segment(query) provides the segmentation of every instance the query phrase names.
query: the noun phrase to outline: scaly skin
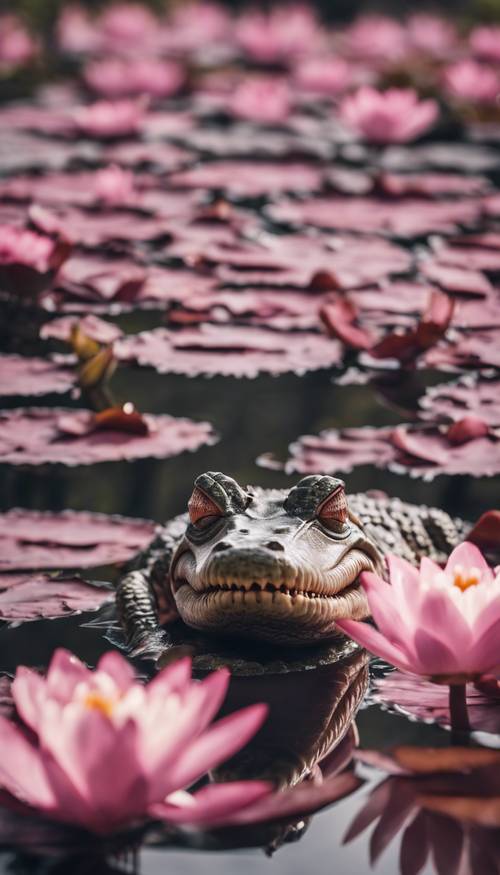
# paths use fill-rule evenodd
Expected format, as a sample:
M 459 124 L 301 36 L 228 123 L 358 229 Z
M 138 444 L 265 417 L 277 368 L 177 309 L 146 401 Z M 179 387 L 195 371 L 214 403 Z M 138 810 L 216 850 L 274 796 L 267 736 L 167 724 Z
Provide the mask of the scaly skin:
M 130 643 L 137 647 L 158 635 L 162 624 L 179 616 L 188 626 L 221 636 L 265 641 L 278 645 L 311 645 L 332 639 L 336 634 L 336 620 L 342 618 L 365 619 L 369 614 L 367 601 L 359 582 L 359 574 L 366 569 L 384 573 L 384 555 L 391 551 L 415 563 L 424 554 L 441 563 L 466 533 L 468 525 L 439 510 L 415 506 L 382 496 L 358 494 L 345 499 L 344 482 L 329 476 L 308 476 L 290 490 L 243 489 L 225 474 L 209 472 L 197 478 L 189 505 L 190 517 L 179 517 L 162 529 L 146 553 L 140 555 L 128 573 L 119 582 L 117 594 L 118 613 Z

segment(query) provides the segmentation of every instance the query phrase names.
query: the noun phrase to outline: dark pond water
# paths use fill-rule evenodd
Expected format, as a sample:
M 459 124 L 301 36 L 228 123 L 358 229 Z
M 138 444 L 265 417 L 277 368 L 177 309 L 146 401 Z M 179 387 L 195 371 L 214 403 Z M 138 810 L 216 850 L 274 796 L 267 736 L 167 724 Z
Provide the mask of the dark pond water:
M 256 467 L 254 459 L 272 446 L 280 454 L 297 434 L 314 433 L 325 427 L 369 423 L 381 424 L 399 422 L 398 414 L 385 406 L 369 387 L 338 387 L 331 372 L 320 372 L 304 377 L 259 378 L 255 380 L 213 379 L 190 379 L 122 368 L 112 381 L 116 396 L 146 403 L 149 411 L 211 419 L 220 435 L 219 444 L 175 459 L 68 468 L 62 466 L 40 469 L 2 467 L 2 506 L 6 509 L 15 506 L 59 510 L 67 507 L 150 518 L 160 521 L 185 510 L 194 476 L 205 470 L 229 471 L 239 482 L 275 486 L 291 486 L 295 478 Z M 159 848 L 141 850 L 139 866 L 144 875 L 168 872 L 189 875 L 202 871 L 209 873 L 302 873 L 312 869 L 318 875 L 334 872 L 340 875 L 369 872 L 367 833 L 345 847 L 341 839 L 372 784 L 381 778 L 365 771 L 369 783 L 347 799 L 314 816 L 297 842 L 282 844 L 269 859 L 261 848 L 222 850 Z M 0 630 L 0 666 L 11 673 L 18 664 L 45 666 L 56 646 L 69 647 L 92 665 L 110 645 L 103 639 L 102 630 L 86 626 L 81 618 L 67 618 Z M 454 512 L 465 506 L 471 517 L 492 502 L 492 483 L 471 478 L 439 478 L 428 484 L 364 466 L 347 478 L 348 489 L 378 488 L 411 501 L 429 503 Z M 446 744 L 449 734 L 437 727 L 414 722 L 365 702 L 356 718 L 361 747 L 373 748 L 399 744 Z M 335 665 L 321 688 L 314 671 L 295 675 L 287 687 L 286 712 L 293 742 L 293 727 L 297 727 L 297 735 L 321 733 L 322 724 L 305 704 L 304 690 L 310 690 L 320 703 L 335 681 Z M 50 864 L 8 855 L 4 860 L 5 871 L 16 873 L 45 871 L 66 872 L 64 863 Z M 385 853 L 377 869 L 387 875 L 399 873 L 398 837 Z M 279 675 L 263 691 L 255 684 L 255 699 L 271 699 L 282 686 L 283 676 Z M 95 873 L 96 863 L 71 863 L 72 871 Z
M 205 207 L 223 194 L 222 213 L 230 202 L 231 246 L 240 247 L 253 269 L 261 234 L 276 240 L 297 227 L 272 224 L 273 209 L 300 209 L 301 198 L 312 201 L 312 217 L 292 240 L 320 251 L 324 241 L 357 246 L 360 229 L 383 262 L 388 241 L 393 247 L 385 274 L 367 279 L 352 256 L 347 270 L 356 276 L 341 292 L 372 283 L 391 300 L 374 328 L 381 333 L 414 325 L 423 307 L 412 301 L 399 311 L 391 290 L 394 277 L 422 283 L 422 252 L 431 261 L 435 236 L 455 235 L 458 250 L 462 233 L 492 231 L 492 238 L 476 244 L 480 267 L 465 278 L 481 286 L 472 303 L 456 275 L 439 280 L 446 291 L 471 305 L 472 325 L 492 330 L 471 360 L 484 368 L 498 362 L 499 204 L 482 204 L 499 187 L 498 128 L 468 128 L 469 122 L 499 122 L 496 103 L 482 115 L 440 97 L 441 60 L 406 69 L 401 55 L 394 69 L 380 71 L 378 58 L 370 74 L 380 86 L 411 83 L 441 100 L 439 121 L 424 143 L 392 154 L 391 169 L 418 177 L 399 195 L 397 175 L 382 192 L 380 175 L 383 150 L 362 147 L 337 124 L 338 98 L 295 94 L 295 79 L 291 80 L 290 106 L 272 127 L 252 118 L 241 123 L 231 107 L 231 88 L 259 69 L 259 57 L 245 56 L 232 35 L 211 56 L 202 45 L 186 45 L 181 61 L 190 70 L 181 96 L 143 108 L 145 131 L 129 130 L 124 153 L 87 127 L 84 134 L 71 121 L 74 104 L 93 100 L 79 73 L 86 58 L 64 57 L 60 70 L 73 77 L 71 87 L 35 92 L 12 116 L 4 105 L 6 138 L 0 149 L 0 179 L 26 175 L 34 191 L 40 176 L 53 175 L 39 198 L 53 210 L 70 205 L 71 228 L 98 240 L 77 239 L 77 254 L 91 261 L 116 253 L 136 267 L 179 269 L 180 256 L 169 251 L 180 225 L 190 246 L 206 220 Z M 338 346 L 342 367 L 278 376 L 193 378 L 120 364 L 109 386 L 117 403 L 133 402 L 142 412 L 208 421 L 218 435 L 215 444 L 167 459 L 146 459 L 89 465 L 0 465 L 0 513 L 15 508 L 50 511 L 75 510 L 115 514 L 163 522 L 185 511 L 195 477 L 205 471 L 224 471 L 242 484 L 290 488 L 301 477 L 259 466 L 255 460 L 268 452 L 285 461 L 290 443 L 329 428 L 390 426 L 416 421 L 418 401 L 428 387 L 454 379 L 447 370 L 396 371 L 362 385 L 342 379 L 356 356 Z M 349 796 L 307 820 L 222 833 L 151 834 L 143 845 L 124 846 L 106 859 L 101 846 L 90 841 L 69 856 L 28 824 L 22 838 L 1 846 L 0 871 L 14 875 L 104 875 L 116 872 L 227 875 L 356 875 L 371 872 L 371 861 L 383 851 L 376 870 L 384 875 L 414 875 L 419 846 L 413 834 L 400 843 L 410 814 L 397 792 L 380 812 L 383 827 L 370 843 L 371 826 L 347 845 L 342 838 L 384 775 L 357 763 L 364 784 Z M 397 745 L 446 746 L 450 733 L 428 720 L 417 721 L 374 702 L 373 681 L 390 670 L 378 661 L 369 666 L 358 652 L 324 659 L 308 654 L 308 669 L 233 678 L 227 709 L 262 700 L 271 705 L 270 719 L 245 759 L 230 767 L 251 774 L 270 773 L 284 785 L 326 773 L 348 744 L 378 750 Z M 0 671 L 13 674 L 19 664 L 45 669 L 55 648 L 68 647 L 92 667 L 117 637 L 109 637 L 110 613 L 107 607 L 100 613 L 0 626 Z M 488 508 L 498 507 L 498 478 L 468 476 L 410 477 L 365 464 L 346 476 L 347 493 L 380 490 L 409 502 L 437 507 L 472 521 Z M 119 160 L 130 166 L 130 145 L 147 150 L 146 171 L 147 208 L 138 211 L 135 193 L 115 211 L 94 198 L 86 202 L 80 176 Z M 36 356 L 68 351 L 68 346 L 42 343 L 37 334 L 42 321 L 61 314 L 6 301 L 0 288 L 0 352 Z M 458 834 L 438 815 L 425 826 L 434 846 L 436 870 L 428 863 L 425 875 L 499 875 L 498 854 L 487 852 L 484 834 L 469 835 L 470 868 L 458 871 L 452 860 Z M 188 167 L 237 161 L 243 156 L 254 168 L 235 165 L 251 190 L 235 195 L 231 173 L 225 169 L 223 183 L 203 182 L 196 207 L 183 181 L 172 184 L 169 173 Z M 194 262 L 204 282 L 241 281 L 241 273 L 219 256 L 219 214 L 203 244 L 218 254 L 208 266 Z M 167 294 L 164 309 L 104 316 L 131 335 L 169 323 Z M 294 264 L 295 295 L 311 295 L 313 324 L 305 326 L 317 344 L 326 340 L 316 305 L 322 290 Z M 164 237 L 133 238 L 142 223 L 156 222 L 170 196 L 190 203 L 185 216 L 165 219 Z M 1 224 L 26 225 L 29 197 L 0 194 Z M 82 407 L 82 398 L 66 396 L 2 398 L 3 410 L 33 405 Z M 252 333 L 283 330 L 278 323 L 253 325 L 254 313 L 242 315 L 224 314 L 235 330 L 246 321 L 248 347 Z M 292 62 L 279 56 L 259 70 L 280 81 Z M 315 207 L 328 198 L 342 203 L 338 226 Z M 5 97 L 20 97 L 35 85 L 32 77 L 11 81 Z M 275 162 L 276 191 L 261 187 L 262 162 Z M 105 222 L 120 224 L 124 214 L 130 219 L 131 239 L 109 233 Z M 117 569 L 106 567 L 83 572 L 85 577 L 115 582 Z M 228 63 L 229 88 L 209 66 Z M 174 301 L 186 320 L 193 318 L 188 301 Z M 296 198 L 293 173 L 308 180 Z M 208 306 L 210 323 L 220 319 L 220 306 Z M 449 354 L 464 324 L 453 325 Z M 498 747 L 498 735 L 472 739 Z M 459 212 L 452 218 L 437 213 L 450 204 Z M 273 264 L 260 285 L 271 284 L 277 265 Z M 151 663 L 136 661 L 142 674 L 153 673 Z M 45 60 L 45 73 L 52 75 L 59 61 Z M 304 329 L 292 311 L 294 337 Z M 239 232 L 250 216 L 250 240 Z M 366 196 L 355 209 L 359 181 Z M 86 313 L 88 289 L 77 300 Z M 371 330 L 373 312 L 360 309 Z M 75 191 L 64 173 L 76 173 Z M 444 196 L 436 196 L 433 185 L 444 185 Z M 453 37 L 448 61 L 456 58 Z M 324 52 L 323 31 L 316 51 Z M 498 430 L 490 445 L 498 447 Z

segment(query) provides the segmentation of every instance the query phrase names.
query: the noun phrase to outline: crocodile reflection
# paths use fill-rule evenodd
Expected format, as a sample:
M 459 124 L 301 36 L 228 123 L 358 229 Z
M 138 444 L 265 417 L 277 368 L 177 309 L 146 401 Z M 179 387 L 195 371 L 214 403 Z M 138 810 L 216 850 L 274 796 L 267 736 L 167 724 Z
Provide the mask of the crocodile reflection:
M 367 688 L 368 678 L 368 657 L 363 650 L 341 658 L 337 662 L 307 670 L 278 674 L 264 674 L 257 676 L 233 677 L 221 716 L 257 701 L 266 702 L 270 708 L 268 719 L 252 741 L 229 761 L 212 773 L 211 780 L 218 781 L 262 779 L 271 781 L 282 790 L 309 781 L 320 783 L 325 779 L 352 767 L 351 760 L 357 737 L 353 721 Z M 270 853 L 283 843 L 301 838 L 309 822 L 298 815 L 285 821 L 213 830 L 202 837 L 202 846 L 211 849 L 264 846 Z M 194 840 L 191 835 L 183 840 L 188 843 Z M 195 840 L 200 848 L 200 835 Z

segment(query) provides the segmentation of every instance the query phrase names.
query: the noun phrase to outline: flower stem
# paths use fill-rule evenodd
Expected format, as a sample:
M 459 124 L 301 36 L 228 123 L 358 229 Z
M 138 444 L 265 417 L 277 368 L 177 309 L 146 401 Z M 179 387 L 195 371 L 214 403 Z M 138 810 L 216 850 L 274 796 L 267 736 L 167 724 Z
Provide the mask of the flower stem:
M 450 684 L 449 689 L 449 704 L 451 728 L 454 735 L 459 736 L 469 732 L 471 728 L 468 714 L 466 696 L 466 683 L 460 684 Z

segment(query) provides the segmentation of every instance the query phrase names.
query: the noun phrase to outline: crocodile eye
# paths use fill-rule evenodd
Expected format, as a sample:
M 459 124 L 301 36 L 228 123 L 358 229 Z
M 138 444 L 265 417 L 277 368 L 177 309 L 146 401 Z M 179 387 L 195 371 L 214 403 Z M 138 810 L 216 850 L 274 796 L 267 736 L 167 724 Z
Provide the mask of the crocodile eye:
M 348 518 L 348 506 L 344 486 L 340 484 L 326 499 L 319 507 L 317 513 L 318 518 L 325 527 L 337 532 L 342 532 L 345 528 Z
M 190 522 L 198 528 L 203 528 L 207 526 L 216 519 L 223 515 L 218 505 L 201 490 L 197 488 L 195 488 L 188 503 L 188 510 Z

